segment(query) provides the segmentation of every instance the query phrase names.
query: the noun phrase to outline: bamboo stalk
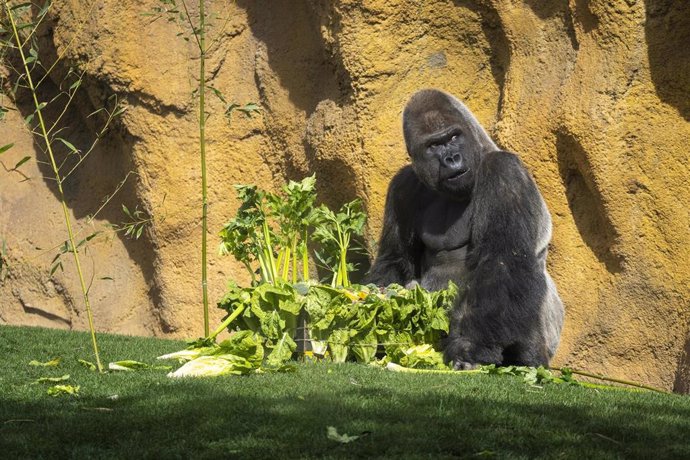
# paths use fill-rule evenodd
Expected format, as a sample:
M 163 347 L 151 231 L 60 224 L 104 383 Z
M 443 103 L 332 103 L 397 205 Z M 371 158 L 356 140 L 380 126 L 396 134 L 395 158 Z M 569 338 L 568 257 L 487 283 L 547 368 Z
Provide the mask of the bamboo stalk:
M 63 214 L 67 230 L 70 247 L 70 251 L 73 255 L 83 297 L 88 321 L 93 348 L 97 366 L 99 372 L 103 372 L 103 368 L 100 357 L 95 330 L 92 311 L 87 288 L 82 269 L 69 214 L 62 185 L 62 181 L 52 148 L 51 142 L 47 132 L 46 125 L 43 118 L 41 106 L 38 100 L 35 87 L 28 67 L 12 11 L 8 3 L 6 3 L 7 14 L 11 24 L 14 38 L 18 48 L 33 100 L 43 139 L 46 146 L 46 151 L 50 159 L 50 163 L 54 173 L 62 207 Z
M 206 159 L 205 138 L 205 124 L 206 120 L 205 109 L 205 92 L 206 88 L 205 71 L 205 10 L 204 0 L 199 0 L 199 21 L 198 42 L 200 53 L 199 76 L 199 134 L 201 165 L 202 187 L 202 240 L 201 244 L 202 272 L 202 295 L 204 326 L 204 336 L 208 336 L 209 332 L 208 284 L 207 273 L 207 220 L 208 208 L 207 185 Z M 191 33 L 196 34 L 193 28 Z
M 636 382 L 606 376 L 592 373 L 585 371 L 570 369 L 571 374 L 581 375 L 587 377 L 604 381 L 612 382 L 635 387 L 641 388 L 652 391 L 667 394 L 673 394 L 666 390 L 650 386 Z M 555 369 L 562 373 L 564 372 L 560 369 Z

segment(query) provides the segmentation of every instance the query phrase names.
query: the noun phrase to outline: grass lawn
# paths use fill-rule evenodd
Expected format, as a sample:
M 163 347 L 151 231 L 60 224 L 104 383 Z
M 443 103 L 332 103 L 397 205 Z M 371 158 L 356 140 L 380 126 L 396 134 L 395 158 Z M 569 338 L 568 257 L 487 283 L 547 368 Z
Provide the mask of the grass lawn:
M 77 363 L 77 358 L 91 360 L 88 335 L 81 333 L 0 325 L 0 458 L 29 458 L 435 458 L 480 457 L 511 458 L 690 458 L 690 397 L 615 390 L 597 390 L 551 384 L 536 389 L 511 376 L 401 374 L 361 365 L 303 364 L 295 373 L 197 379 L 170 380 L 161 369 L 98 375 Z M 182 342 L 101 334 L 99 338 L 104 362 L 126 359 L 155 363 L 154 356 L 182 349 Z M 81 386 L 79 397 L 47 395 L 50 384 L 32 384 L 38 377 L 70 375 L 69 384 Z M 341 433 L 363 436 L 347 444 L 327 439 L 328 426 L 333 426 Z M 27 364 L 32 360 L 47 361 L 57 356 L 63 359 L 58 367 L 35 367 Z

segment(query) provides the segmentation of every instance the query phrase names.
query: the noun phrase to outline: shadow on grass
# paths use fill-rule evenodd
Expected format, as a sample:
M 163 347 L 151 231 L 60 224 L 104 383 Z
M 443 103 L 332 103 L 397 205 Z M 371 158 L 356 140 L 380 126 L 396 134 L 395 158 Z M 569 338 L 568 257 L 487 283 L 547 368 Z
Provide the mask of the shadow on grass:
M 75 458 L 320 458 L 329 457 L 450 458 L 475 456 L 573 458 L 687 458 L 690 454 L 687 435 L 690 431 L 690 406 L 669 404 L 669 399 L 623 392 L 615 401 L 589 389 L 531 389 L 515 379 L 514 385 L 487 385 L 488 377 L 473 378 L 461 386 L 444 377 L 422 393 L 411 394 L 409 384 L 419 383 L 414 376 L 399 376 L 346 366 L 330 375 L 323 365 L 324 369 L 308 370 L 309 382 L 298 374 L 194 381 L 169 381 L 153 375 L 135 384 L 127 377 L 105 376 L 123 391 L 115 401 L 106 393 L 73 399 L 41 399 L 34 402 L 0 400 L 0 448 L 8 458 L 46 457 Z M 327 426 L 334 426 L 340 432 L 363 437 L 343 445 L 326 438 Z
M 481 456 L 504 458 L 690 458 L 690 397 L 612 390 L 603 391 L 550 384 L 541 389 L 528 386 L 517 378 L 480 375 L 399 374 L 364 365 L 300 364 L 296 373 L 178 380 L 168 379 L 162 370 L 97 374 L 81 366 L 76 359 L 89 357 L 88 334 L 35 328 L 0 326 L 0 458 L 363 458 L 459 458 Z M 183 342 L 100 334 L 104 360 L 130 359 L 153 363 L 156 356 L 184 348 Z M 68 383 L 81 386 L 79 398 L 46 396 L 46 386 L 33 383 L 38 377 L 70 375 Z M 341 434 L 362 436 L 345 445 L 326 438 L 329 425 Z M 58 356 L 63 358 L 58 367 L 51 368 L 28 366 L 30 359 L 46 361 Z

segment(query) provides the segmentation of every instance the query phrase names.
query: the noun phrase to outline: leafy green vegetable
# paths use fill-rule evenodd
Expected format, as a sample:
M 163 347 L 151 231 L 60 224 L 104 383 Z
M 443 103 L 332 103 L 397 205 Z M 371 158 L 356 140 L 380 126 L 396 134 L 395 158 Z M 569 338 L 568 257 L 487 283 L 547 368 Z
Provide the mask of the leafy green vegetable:
M 81 359 L 77 359 L 78 363 L 92 371 L 96 371 L 97 369 L 96 365 L 94 363 Z
M 331 285 L 348 287 L 350 284 L 348 272 L 355 268 L 347 264 L 347 256 L 353 236 L 361 236 L 366 220 L 366 216 L 362 209 L 361 201 L 355 200 L 343 205 L 337 213 L 332 211 L 323 205 L 316 209 L 314 220 L 315 229 L 313 233 L 313 239 L 321 244 L 322 248 L 316 255 L 333 273 Z
M 127 372 L 132 371 L 145 369 L 162 370 L 167 370 L 172 369 L 168 366 L 153 366 L 146 363 L 141 362 L 132 360 L 120 360 L 122 361 L 110 362 L 108 368 L 112 371 L 123 371 Z
M 259 263 L 263 282 L 273 283 L 277 278 L 277 269 L 273 253 L 273 245 L 271 241 L 275 240 L 275 235 L 271 230 L 267 222 L 268 214 L 266 199 L 266 192 L 259 190 L 256 186 L 242 185 L 236 185 L 237 196 L 242 203 L 235 218 L 231 219 L 220 232 L 222 241 L 220 249 L 221 254 L 232 254 L 236 259 L 244 264 L 254 279 L 254 271 L 250 264 L 256 259 Z
M 57 357 L 47 362 L 40 362 L 36 360 L 29 361 L 29 365 L 33 366 L 44 367 L 57 367 L 61 361 L 61 357 Z
M 230 374 L 238 375 L 247 374 L 254 370 L 254 367 L 246 360 L 233 355 L 214 355 L 210 356 L 201 356 L 187 363 L 174 372 L 169 373 L 168 376 L 172 378 L 193 377 L 212 377 Z
M 47 393 L 48 395 L 56 397 L 63 395 L 79 396 L 80 386 L 66 385 L 56 385 L 48 388 Z
M 241 203 L 235 217 L 228 222 L 220 232 L 221 239 L 220 254 L 231 254 L 246 267 L 252 278 L 252 284 L 256 284 L 255 267 L 257 262 L 262 282 L 273 284 L 290 281 L 297 283 L 299 271 L 297 260 L 301 259 L 301 277 L 304 282 L 309 278 L 308 245 L 310 239 L 321 244 L 321 250 L 315 255 L 333 272 L 332 285 L 350 285 L 348 273 L 353 268 L 346 260 L 353 235 L 361 235 L 366 218 L 358 200 L 347 203 L 336 213 L 323 206 L 315 208 L 316 196 L 316 176 L 312 175 L 300 181 L 291 181 L 277 194 L 261 190 L 253 185 L 236 185 L 237 196 Z
M 297 348 L 294 340 L 297 330 L 297 320 L 303 310 L 306 314 L 312 349 L 315 355 L 322 358 L 327 355 L 335 362 L 344 362 L 351 356 L 361 363 L 373 362 L 382 344 L 392 362 L 400 362 L 403 358 L 416 367 L 439 367 L 442 360 L 433 347 L 438 347 L 442 335 L 448 332 L 447 312 L 451 309 L 458 290 L 452 283 L 448 289 L 437 292 L 428 292 L 419 287 L 409 290 L 396 286 L 389 287 L 383 294 L 376 286 L 352 286 L 348 288 L 336 288 L 327 285 L 313 284 L 290 285 L 286 283 L 262 284 L 249 288 L 242 288 L 231 282 L 226 294 L 218 305 L 230 313 L 242 308 L 234 327 L 254 332 L 262 340 L 271 365 L 287 361 Z M 406 350 L 428 343 L 429 348 L 416 348 L 411 352 Z
M 421 345 L 416 345 L 405 350 L 403 350 L 403 355 L 400 360 L 400 364 L 405 367 L 410 368 L 444 369 L 449 368 L 444 362 L 442 353 L 436 350 L 429 344 L 423 344 Z
M 33 382 L 34 384 L 47 383 L 56 383 L 64 381 L 69 380 L 70 376 L 69 374 L 65 374 L 65 375 L 58 377 L 43 377 L 39 378 Z
M 358 435 L 339 434 L 336 428 L 332 426 L 327 426 L 327 439 L 346 444 L 356 440 L 362 436 Z
M 176 371 L 168 374 L 171 378 L 186 377 L 209 377 L 229 374 L 238 375 L 248 374 L 259 369 L 264 359 L 264 348 L 257 335 L 249 331 L 241 331 L 235 333 L 228 339 L 215 346 L 198 349 L 198 355 L 189 361 Z M 178 358 L 175 353 L 159 357 L 158 359 Z

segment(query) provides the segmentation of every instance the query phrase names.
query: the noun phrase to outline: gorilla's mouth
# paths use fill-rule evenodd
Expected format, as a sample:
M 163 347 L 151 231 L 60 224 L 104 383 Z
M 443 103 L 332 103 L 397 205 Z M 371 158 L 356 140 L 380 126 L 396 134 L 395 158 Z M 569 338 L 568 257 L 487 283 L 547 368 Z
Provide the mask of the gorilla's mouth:
M 444 181 L 452 183 L 459 181 L 469 170 L 470 169 L 465 168 L 461 168 L 461 169 L 451 172 L 453 173 L 444 178 Z

